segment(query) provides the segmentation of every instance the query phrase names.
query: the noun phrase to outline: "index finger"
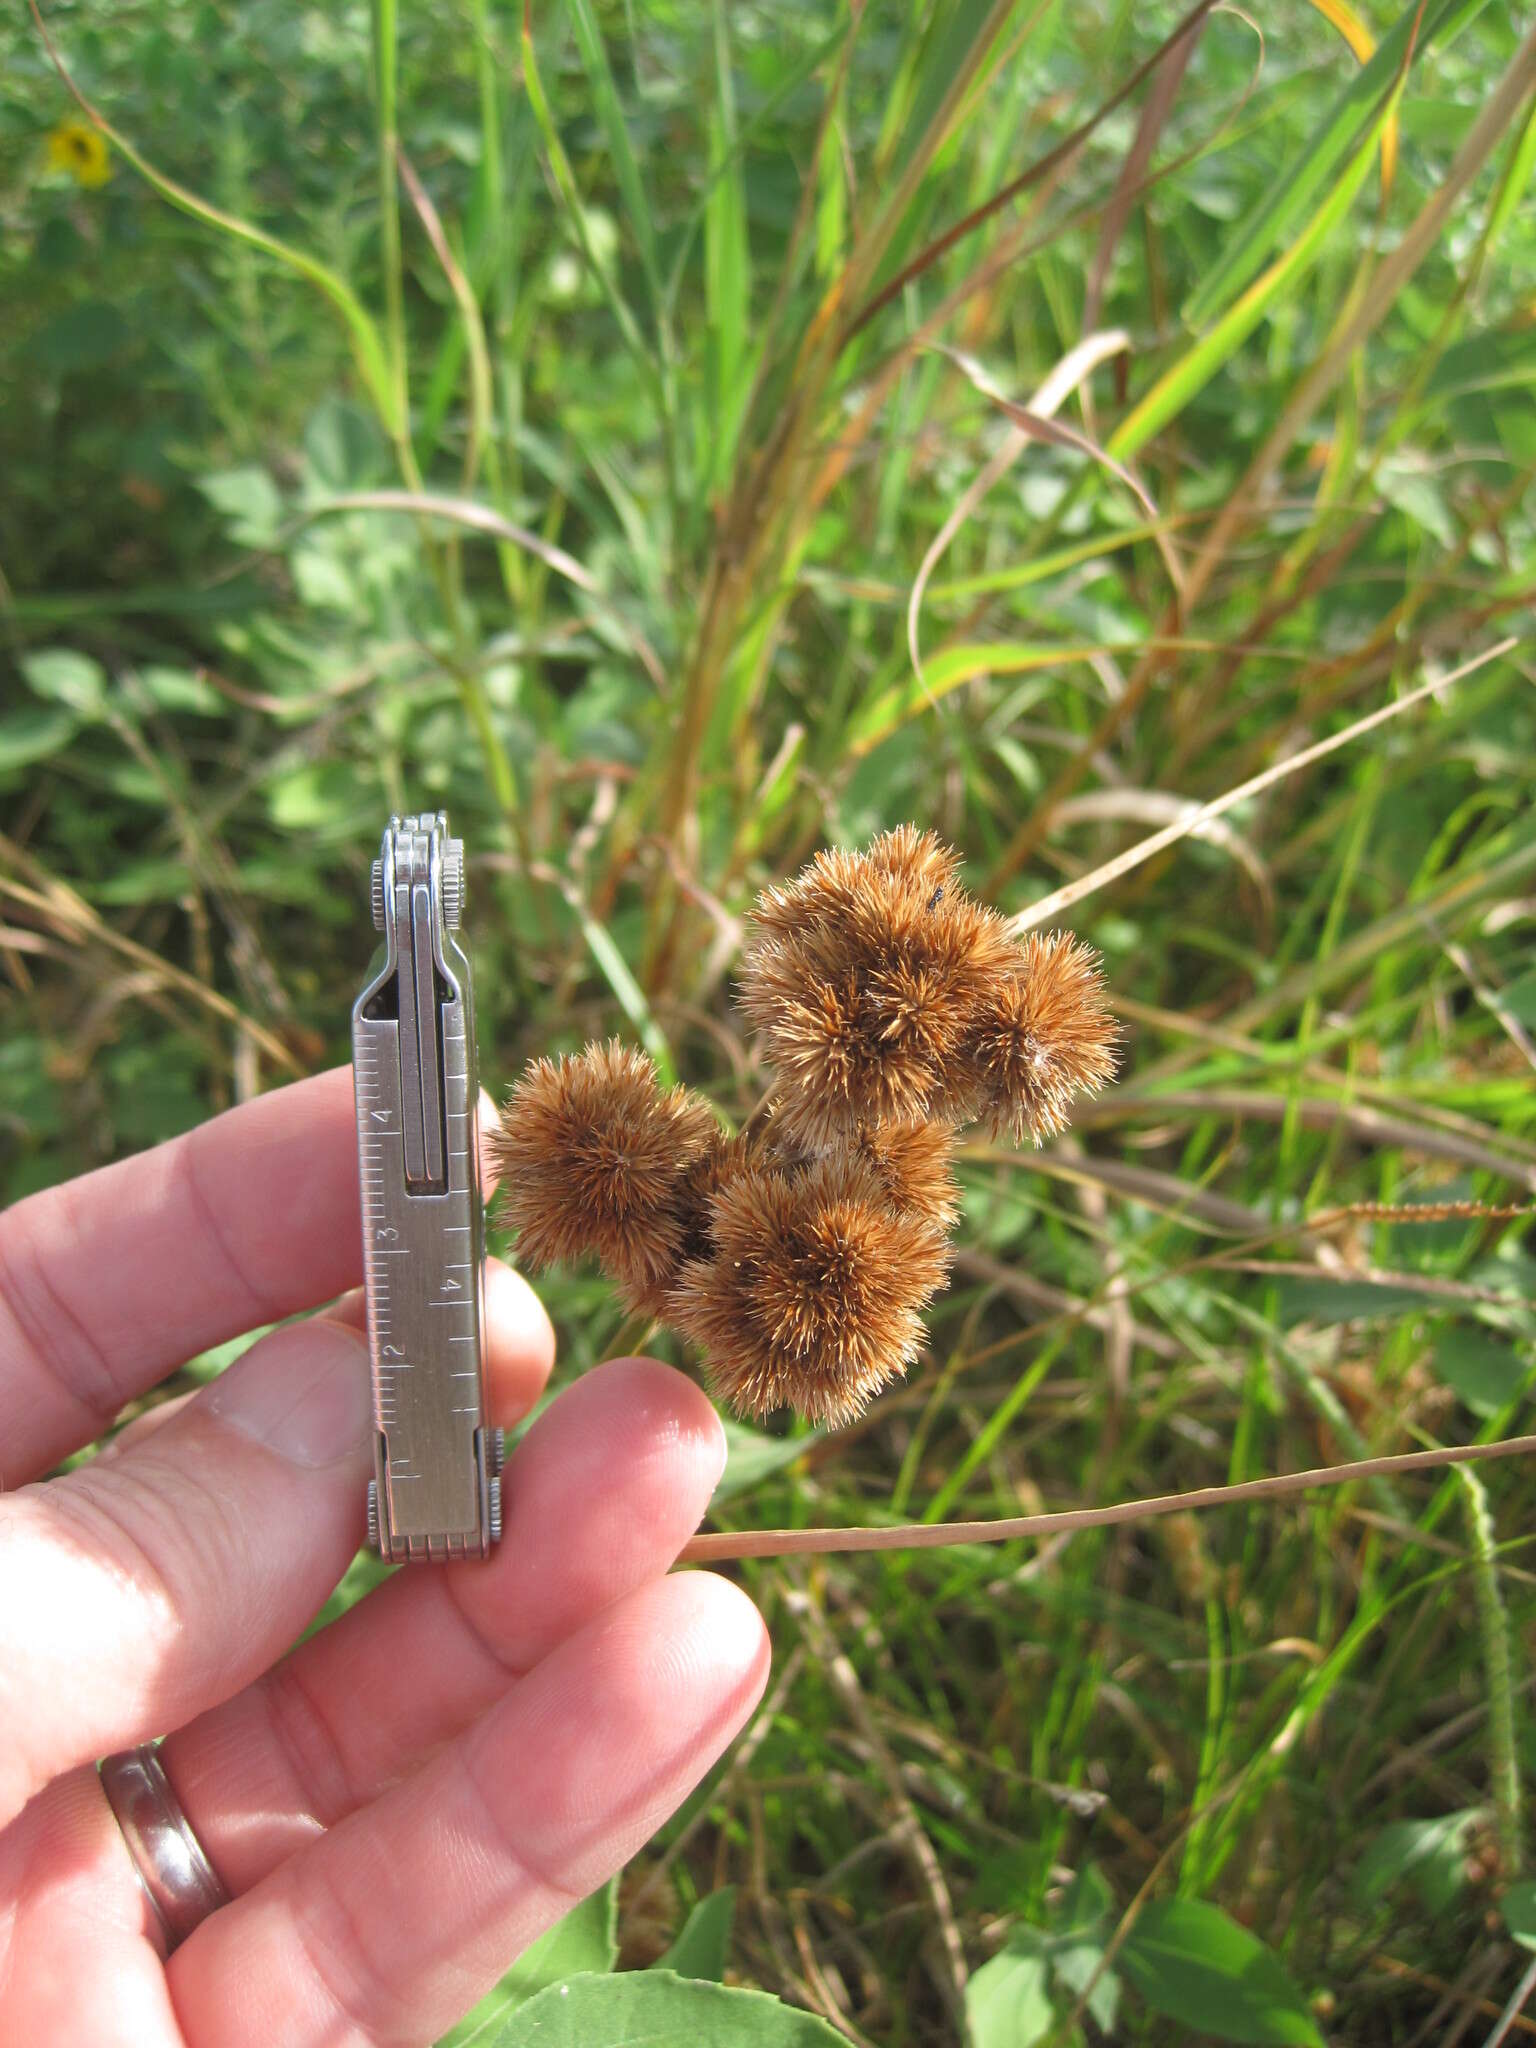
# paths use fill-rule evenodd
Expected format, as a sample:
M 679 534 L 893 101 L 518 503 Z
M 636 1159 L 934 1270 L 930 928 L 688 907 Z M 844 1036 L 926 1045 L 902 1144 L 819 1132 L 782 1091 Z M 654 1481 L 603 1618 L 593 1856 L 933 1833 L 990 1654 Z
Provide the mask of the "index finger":
M 15 1487 L 100 1433 L 126 1401 L 208 1346 L 329 1300 L 361 1278 L 361 1235 L 351 1069 L 339 1068 L 256 1099 L 154 1149 L 26 1199 L 0 1217 L 0 1410 L 7 1422 L 0 1444 L 0 1488 Z

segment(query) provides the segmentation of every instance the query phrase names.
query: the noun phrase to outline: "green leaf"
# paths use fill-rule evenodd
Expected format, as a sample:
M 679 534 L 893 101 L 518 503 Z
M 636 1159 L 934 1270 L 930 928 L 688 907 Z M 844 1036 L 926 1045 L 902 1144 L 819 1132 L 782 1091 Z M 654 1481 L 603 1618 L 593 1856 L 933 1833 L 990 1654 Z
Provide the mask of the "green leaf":
M 65 309 L 34 333 L 26 351 L 54 374 L 100 370 L 123 359 L 131 351 L 135 338 L 121 309 L 109 302 L 87 299 Z
M 572 1979 L 598 1978 L 612 1969 L 617 1953 L 616 1924 L 616 1878 L 577 1905 L 526 1949 L 494 1988 L 439 2044 L 439 2048 L 492 2048 L 492 2044 L 523 2038 L 506 2031 L 502 2023 L 551 1987 L 559 1987 Z
M 817 1441 L 819 1433 L 780 1437 L 772 1436 L 730 1418 L 721 1418 L 727 1441 L 727 1463 L 712 1499 L 716 1503 L 749 1489 L 766 1477 L 789 1466 Z
M 1057 2015 L 1048 1988 L 1048 1965 L 1044 1957 L 1011 1944 L 972 1974 L 964 1990 L 968 2048 L 1031 2048 L 1048 2033 Z
M 1434 1369 L 1438 1377 L 1456 1392 L 1467 1407 L 1480 1416 L 1488 1417 L 1498 1413 L 1521 1395 L 1530 1377 L 1530 1367 L 1510 1345 L 1480 1325 L 1452 1325 L 1441 1335 L 1434 1352 Z
M 1361 1896 L 1375 1901 L 1401 1881 L 1410 1883 L 1428 1911 L 1437 1915 L 1449 1909 L 1466 1884 L 1465 1853 L 1469 1836 L 1486 1814 L 1483 1808 L 1470 1808 L 1430 1819 L 1406 1819 L 1389 1824 L 1376 1836 L 1358 1868 L 1357 1883 Z
M 1408 1314 L 1427 1312 L 1428 1296 L 1411 1287 L 1376 1284 L 1366 1281 L 1297 1280 L 1283 1276 L 1276 1282 L 1279 1319 L 1284 1326 L 1303 1321 L 1327 1325 L 1365 1319 L 1398 1318 Z
M 23 768 L 56 752 L 67 745 L 78 729 L 78 721 L 72 712 L 60 705 L 29 705 L 0 718 L 0 775 Z
M 1112 1969 L 1101 1968 L 1104 1946 L 1102 1939 L 1085 1937 L 1067 1942 L 1051 1957 L 1054 1973 L 1070 1994 L 1073 2003 L 1091 1983 L 1086 2007 L 1104 2034 L 1112 2040 L 1119 2007 L 1120 1979 Z
M 1174 1900 L 1147 1905 L 1134 1923 L 1119 1954 L 1126 1979 L 1157 2012 L 1223 2040 L 1276 2048 L 1323 2048 L 1322 2039 L 1295 1984 L 1271 1949 L 1214 1905 L 1199 1901 Z
M 1339 165 L 1365 142 L 1369 151 L 1410 47 L 1421 57 L 1437 40 L 1447 41 L 1481 10 L 1485 0 L 1445 0 L 1428 12 L 1415 3 L 1406 6 L 1369 61 L 1352 74 L 1308 142 L 1296 150 L 1287 173 L 1267 188 L 1241 227 L 1235 231 L 1185 307 L 1185 319 L 1192 328 L 1204 327 L 1256 273 L 1272 249 L 1287 239 L 1306 212 L 1312 198 Z
M 1536 1027 L 1536 969 L 1531 969 L 1505 986 L 1500 993 L 1501 1004 L 1520 1022 L 1530 1027 Z
M 1536 1882 L 1528 1880 L 1512 1885 L 1506 1892 L 1502 1901 L 1502 1910 L 1507 1930 L 1514 1941 L 1528 1949 L 1536 1950 Z
M 153 664 L 139 671 L 139 681 L 156 707 L 162 711 L 221 717 L 227 708 L 225 699 L 208 682 L 192 671 L 167 665 Z
M 735 1886 L 725 1886 L 698 1901 L 690 1912 L 676 1940 L 654 1967 L 672 1972 L 681 1977 L 722 1982 L 728 1954 L 736 1893 Z
M 99 717 L 106 700 L 106 675 L 100 664 L 88 655 L 67 649 L 46 649 L 27 654 L 21 658 L 21 668 L 28 684 L 35 694 L 83 718 Z
M 484 2044 L 484 2048 L 682 2048 L 843 2048 L 844 2037 L 814 2015 L 788 2006 L 761 1992 L 732 1989 L 656 1970 L 605 1976 L 576 1976 L 548 1987 L 515 2014 L 506 2028 Z
M 276 540 L 282 513 L 282 500 L 268 471 L 253 465 L 205 475 L 197 481 L 200 491 L 228 522 L 231 538 L 243 546 L 259 549 L 271 547 Z
M 336 396 L 328 396 L 314 409 L 304 429 L 303 442 L 308 469 L 325 496 L 364 488 L 386 476 L 388 466 L 387 451 L 374 416 Z

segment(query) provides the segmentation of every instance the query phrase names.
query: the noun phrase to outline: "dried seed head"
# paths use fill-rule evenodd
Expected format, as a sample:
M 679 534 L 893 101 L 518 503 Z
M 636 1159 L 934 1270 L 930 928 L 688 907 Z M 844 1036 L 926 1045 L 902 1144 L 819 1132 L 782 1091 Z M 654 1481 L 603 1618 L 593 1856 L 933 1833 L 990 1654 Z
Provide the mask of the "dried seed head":
M 998 1135 L 1008 1131 L 1018 1143 L 1030 1135 L 1037 1143 L 1064 1128 L 1072 1098 L 1081 1091 L 1095 1091 L 1114 1075 L 1117 1028 L 1106 1003 L 1098 956 L 1067 933 L 1030 934 L 1017 950 L 1010 970 L 996 978 L 974 1021 L 958 1073 L 965 1110 Z
M 860 1130 L 848 1149 L 871 1168 L 894 1209 L 923 1217 L 947 1233 L 959 1218 L 959 1191 L 952 1169 L 956 1143 L 952 1127 L 944 1122 L 919 1122 L 908 1124 L 889 1123 Z
M 906 828 L 877 842 L 871 853 L 823 852 L 789 887 L 767 891 L 754 912 L 755 931 L 741 969 L 740 1003 L 780 1081 L 777 1119 L 783 1131 L 813 1149 L 822 1149 L 882 1120 L 914 1122 L 942 1110 L 949 1070 L 962 1049 L 975 1005 L 1013 952 L 1000 918 L 972 902 L 954 879 L 954 858 L 931 836 Z
M 838 1425 L 854 1418 L 883 1386 L 903 1372 L 921 1339 L 921 1311 L 946 1276 L 949 1252 L 942 1230 L 916 1213 L 895 1211 L 869 1166 L 847 1156 L 816 1159 L 794 1174 L 758 1167 L 741 1172 L 714 1196 L 711 1208 L 712 1256 L 687 1263 L 667 1305 L 672 1322 L 705 1350 L 712 1387 L 732 1407 L 760 1416 L 787 1404 L 814 1420 Z
M 532 1062 L 509 1096 L 492 1150 L 499 1177 L 499 1199 L 507 1221 L 517 1229 L 522 1260 L 535 1268 L 595 1252 L 632 1307 L 646 1304 L 675 1277 L 685 1235 L 678 1197 L 687 1175 L 721 1138 L 709 1105 L 680 1088 L 663 1092 L 649 1057 L 614 1040 L 557 1061 L 542 1058 Z
M 921 831 L 913 824 L 905 823 L 877 836 L 871 843 L 865 856 L 871 866 L 899 880 L 920 883 L 930 894 L 937 888 L 948 890 L 958 886 L 959 862 L 957 854 L 932 831 Z

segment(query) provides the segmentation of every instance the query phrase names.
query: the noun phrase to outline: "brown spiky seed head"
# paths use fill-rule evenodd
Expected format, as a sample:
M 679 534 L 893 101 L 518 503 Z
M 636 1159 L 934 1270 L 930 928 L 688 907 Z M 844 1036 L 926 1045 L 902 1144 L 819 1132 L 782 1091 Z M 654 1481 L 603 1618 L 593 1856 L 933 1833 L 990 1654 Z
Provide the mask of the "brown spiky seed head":
M 675 1278 L 685 1239 L 678 1195 L 687 1174 L 720 1138 L 709 1104 L 680 1088 L 663 1090 L 648 1056 L 615 1040 L 588 1046 L 580 1055 L 533 1061 L 512 1091 L 490 1150 L 499 1178 L 499 1200 L 506 1219 L 517 1231 L 520 1258 L 534 1268 L 595 1253 L 632 1306 L 651 1301 Z
M 712 1388 L 730 1406 L 758 1417 L 788 1405 L 815 1421 L 839 1426 L 857 1416 L 876 1392 L 904 1371 L 922 1340 L 921 1310 L 944 1280 L 949 1251 L 943 1231 L 917 1213 L 896 1211 L 869 1166 L 846 1155 L 818 1158 L 792 1174 L 758 1166 L 736 1175 L 712 1200 L 712 1256 L 686 1264 L 667 1306 L 671 1321 L 704 1350 Z
M 937 888 L 951 889 L 959 885 L 959 855 L 931 830 L 922 830 L 910 823 L 904 823 L 876 837 L 868 847 L 866 857 L 872 866 L 900 880 L 922 884 L 930 893 Z
M 1107 1005 L 1098 956 L 1069 933 L 1029 934 L 1018 948 L 1011 968 L 994 982 L 973 1025 L 959 1072 L 966 1111 L 999 1136 L 1007 1131 L 1019 1143 L 1028 1135 L 1037 1143 L 1065 1127 L 1072 1099 L 1079 1093 L 1096 1091 L 1115 1074 L 1117 1027 Z
M 952 1170 L 956 1144 L 952 1126 L 943 1122 L 888 1123 L 862 1128 L 850 1142 L 850 1150 L 872 1168 L 893 1208 L 922 1216 L 947 1233 L 959 1216 L 959 1190 Z
M 823 852 L 792 885 L 766 892 L 754 913 L 754 936 L 742 960 L 740 1004 L 778 1078 L 777 1117 L 785 1133 L 816 1150 L 849 1138 L 861 1127 L 889 1120 L 911 1123 L 942 1111 L 950 1070 L 964 1043 L 976 1004 L 1013 952 L 1000 917 L 973 902 L 954 880 L 954 858 L 934 840 L 909 830 L 885 836 L 872 853 Z

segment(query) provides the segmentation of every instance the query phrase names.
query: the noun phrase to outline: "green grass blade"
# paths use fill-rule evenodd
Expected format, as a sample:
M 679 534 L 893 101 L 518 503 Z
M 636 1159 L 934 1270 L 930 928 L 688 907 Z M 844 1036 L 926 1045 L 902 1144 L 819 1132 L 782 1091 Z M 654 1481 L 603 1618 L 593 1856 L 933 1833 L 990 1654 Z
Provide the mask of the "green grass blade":
M 663 290 L 653 216 L 623 114 L 602 36 L 589 0 L 565 0 L 592 99 L 592 110 L 606 140 L 618 187 L 635 234 L 636 246 L 653 306 L 659 318 L 663 302 Z
M 1395 90 L 1370 124 L 1351 161 L 1321 207 L 1294 242 L 1237 300 L 1214 326 L 1163 374 L 1118 426 L 1106 445 L 1109 453 L 1122 460 L 1132 456 L 1184 408 L 1236 352 L 1272 306 L 1276 305 L 1316 258 L 1331 231 L 1345 215 L 1371 169 L 1377 138 L 1399 97 Z
M 1310 201 L 1343 159 L 1355 152 L 1367 124 L 1374 140 L 1406 60 L 1450 39 L 1480 11 L 1486 0 L 1446 0 L 1426 13 L 1420 0 L 1414 0 L 1337 97 L 1308 146 L 1298 154 L 1292 167 L 1233 234 L 1207 277 L 1187 303 L 1183 315 L 1191 328 L 1205 327 L 1257 272 L 1271 250 L 1287 238 L 1306 214 Z
M 537 63 L 529 12 L 525 6 L 521 35 L 521 48 L 525 89 L 567 219 L 583 256 L 608 305 L 624 341 L 659 399 L 661 382 L 658 366 L 606 260 L 599 255 L 592 239 L 573 170 L 558 131 Z
M 663 1086 L 670 1087 L 677 1083 L 676 1065 L 665 1037 L 644 994 L 609 931 L 572 892 L 567 897 L 579 921 L 586 944 L 611 991 L 654 1063 Z
M 729 474 L 746 393 L 748 262 L 745 196 L 736 140 L 736 117 L 727 21 L 721 0 L 715 0 L 713 15 L 714 98 L 709 123 L 712 187 L 704 218 L 705 296 L 712 359 L 714 416 L 713 431 L 706 439 L 710 489 L 721 489 Z

